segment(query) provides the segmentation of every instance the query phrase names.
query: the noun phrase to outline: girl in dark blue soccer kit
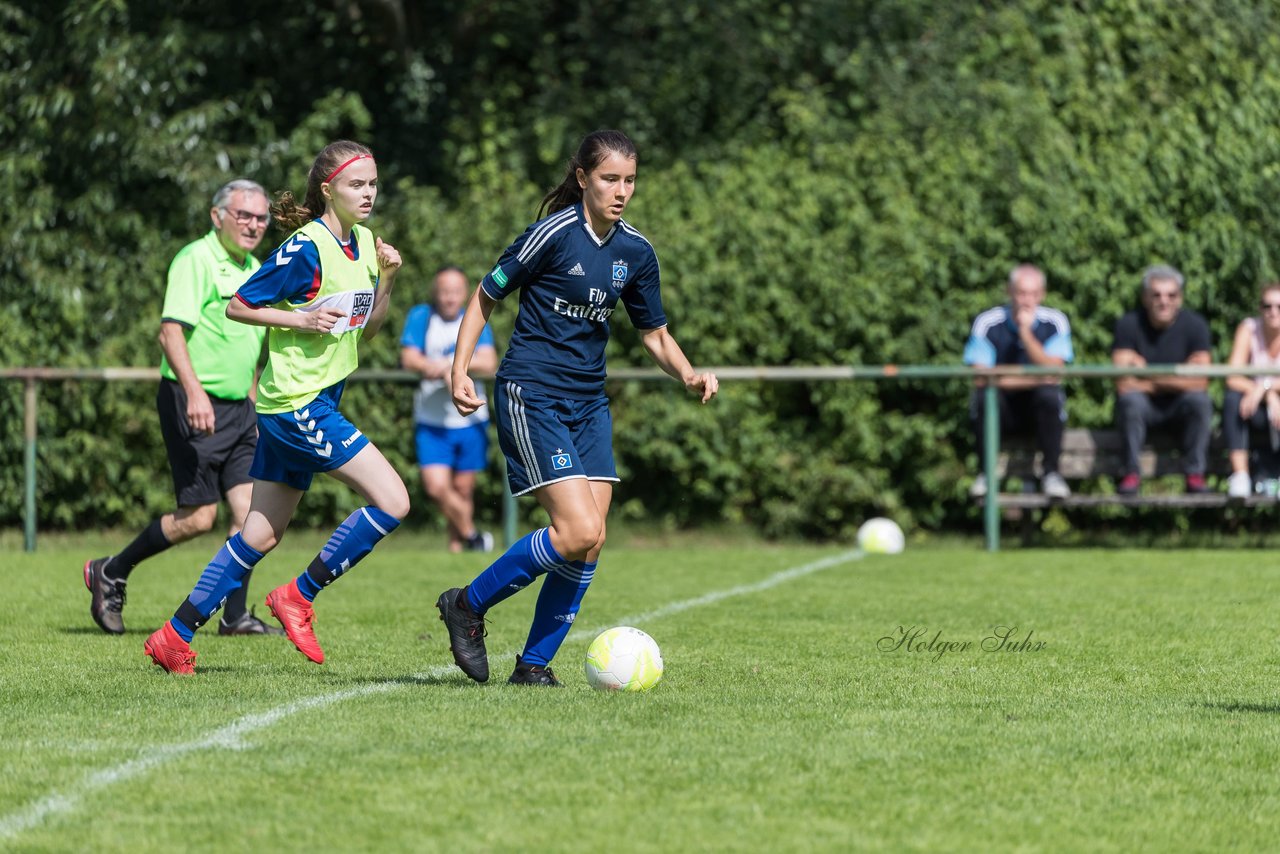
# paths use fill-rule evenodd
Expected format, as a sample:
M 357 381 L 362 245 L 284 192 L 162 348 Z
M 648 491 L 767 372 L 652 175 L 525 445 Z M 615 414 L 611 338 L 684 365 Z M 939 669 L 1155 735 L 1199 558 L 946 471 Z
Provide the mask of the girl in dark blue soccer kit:
M 588 134 L 571 160 L 564 180 L 544 198 L 539 219 L 517 238 L 475 290 L 458 334 L 452 377 L 454 404 L 464 416 L 483 406 L 467 373 L 478 338 L 497 301 L 520 291 L 520 308 L 509 347 L 498 372 L 493 406 L 512 493 L 534 495 L 549 515 L 551 523 L 520 540 L 466 587 L 446 590 L 437 601 L 456 663 L 472 680 L 487 681 L 489 670 L 484 640 L 484 615 L 489 609 L 545 574 L 528 639 L 509 681 L 518 684 L 558 685 L 549 665 L 572 624 L 594 572 L 605 537 L 605 523 L 617 476 L 613 461 L 611 419 L 604 386 L 609 319 L 620 301 L 656 364 L 707 403 L 719 389 L 714 373 L 696 373 L 668 329 L 661 302 L 658 261 L 650 243 L 621 217 L 635 187 L 637 152 L 629 137 L 615 130 Z

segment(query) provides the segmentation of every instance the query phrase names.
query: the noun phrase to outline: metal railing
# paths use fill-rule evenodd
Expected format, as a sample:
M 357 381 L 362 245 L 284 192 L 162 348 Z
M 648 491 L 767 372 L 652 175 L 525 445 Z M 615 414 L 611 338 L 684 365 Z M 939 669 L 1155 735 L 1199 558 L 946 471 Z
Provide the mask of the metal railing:
M 1050 367 L 1012 365 L 978 369 L 960 365 L 885 365 L 826 366 L 726 367 L 710 368 L 723 381 L 753 381 L 776 382 L 813 381 L 975 379 L 1012 377 L 1113 378 L 1124 376 L 1147 377 L 1191 377 L 1219 379 L 1231 376 L 1268 376 L 1277 374 L 1277 368 L 1217 365 L 1152 365 L 1141 368 L 1106 365 L 1077 365 Z M 40 382 L 72 380 L 105 381 L 159 381 L 157 368 L 64 368 L 34 367 L 26 368 L 0 368 L 0 380 L 24 380 L 24 491 L 23 522 L 25 551 L 36 550 L 37 412 Z M 999 450 L 999 411 L 995 383 L 987 383 L 984 394 L 984 473 L 990 489 L 983 508 L 984 537 L 987 551 L 998 551 L 1000 534 L 1000 507 L 995 488 Z M 416 373 L 402 370 L 362 369 L 353 374 L 351 380 L 416 383 L 422 378 Z M 657 368 L 616 368 L 609 371 L 609 381 L 670 381 L 669 377 Z M 516 520 L 515 502 L 504 485 L 503 520 L 504 538 L 508 544 L 513 543 Z M 477 378 L 492 379 L 490 375 L 476 374 Z

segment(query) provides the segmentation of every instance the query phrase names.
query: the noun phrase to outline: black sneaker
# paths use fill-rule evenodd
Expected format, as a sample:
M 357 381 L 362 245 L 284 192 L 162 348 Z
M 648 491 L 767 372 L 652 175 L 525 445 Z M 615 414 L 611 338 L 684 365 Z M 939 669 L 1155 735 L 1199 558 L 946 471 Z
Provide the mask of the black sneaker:
M 287 632 L 281 627 L 270 625 L 259 619 L 252 608 L 234 622 L 229 623 L 223 618 L 219 620 L 218 631 L 219 636 L 270 635 L 284 636 Z
M 516 666 L 508 681 L 511 684 L 548 686 L 549 687 L 560 687 L 561 683 L 554 674 L 550 667 L 524 663 L 518 654 Z
M 467 538 L 465 549 L 468 551 L 491 552 L 493 549 L 494 540 L 491 532 L 477 530 L 471 537 Z
M 126 580 L 109 578 L 102 572 L 112 559 L 111 557 L 87 560 L 83 569 L 85 585 L 92 594 L 90 613 L 94 620 L 105 632 L 119 635 L 125 632 L 121 614 L 126 598 Z
M 450 638 L 450 646 L 455 662 L 466 675 L 478 682 L 486 682 L 490 676 L 484 639 L 486 633 L 483 616 L 475 614 L 467 604 L 464 588 L 451 588 L 440 595 L 435 606 L 440 610 L 440 618 L 446 625 Z

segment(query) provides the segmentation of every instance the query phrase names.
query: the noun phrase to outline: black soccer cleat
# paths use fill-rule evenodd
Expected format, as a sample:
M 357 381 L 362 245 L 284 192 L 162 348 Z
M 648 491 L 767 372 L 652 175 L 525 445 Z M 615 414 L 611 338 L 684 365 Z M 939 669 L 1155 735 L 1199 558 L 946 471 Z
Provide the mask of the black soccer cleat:
M 489 669 L 484 639 L 486 632 L 483 616 L 477 614 L 467 605 L 464 588 L 451 588 L 440 595 L 435 606 L 440 610 L 440 618 L 445 624 L 450 636 L 450 646 L 455 662 L 466 675 L 476 681 L 483 683 L 489 679 Z
M 87 560 L 83 568 L 84 582 L 92 595 L 90 612 L 94 620 L 104 632 L 119 635 L 125 632 L 121 614 L 126 598 L 126 580 L 106 577 L 103 572 L 112 557 Z
M 508 681 L 510 684 L 527 685 L 535 685 L 551 687 L 560 687 L 562 683 L 557 678 L 550 667 L 524 663 L 518 654 L 516 666 Z
M 259 619 L 252 608 L 234 622 L 228 623 L 224 618 L 219 620 L 218 635 L 223 636 L 272 635 L 281 636 L 286 635 L 285 629 L 271 625 Z

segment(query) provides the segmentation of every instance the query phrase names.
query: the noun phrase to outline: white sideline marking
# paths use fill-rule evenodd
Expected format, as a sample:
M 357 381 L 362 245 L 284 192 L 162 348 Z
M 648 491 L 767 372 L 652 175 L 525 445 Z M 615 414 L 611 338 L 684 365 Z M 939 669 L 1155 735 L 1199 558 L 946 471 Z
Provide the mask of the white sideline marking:
M 389 680 L 294 701 L 262 712 L 244 716 L 196 741 L 151 748 L 138 757 L 89 774 L 78 784 L 63 792 L 54 791 L 28 806 L 0 818 L 0 840 L 11 838 L 44 822 L 48 817 L 74 812 L 88 795 L 117 783 L 129 780 L 162 765 L 195 752 L 216 748 L 244 749 L 244 737 L 298 713 L 404 687 L 403 680 Z M 729 598 L 763 591 L 816 572 L 863 558 L 861 550 L 850 550 L 776 573 L 759 582 L 705 594 L 695 598 L 672 603 L 642 614 L 623 618 L 609 625 L 632 625 L 650 621 Z M 450 662 L 413 675 L 414 679 L 437 678 L 456 672 L 456 666 Z M 593 629 L 576 629 L 569 637 L 599 633 L 608 625 Z M 501 655 L 515 655 L 517 649 Z

